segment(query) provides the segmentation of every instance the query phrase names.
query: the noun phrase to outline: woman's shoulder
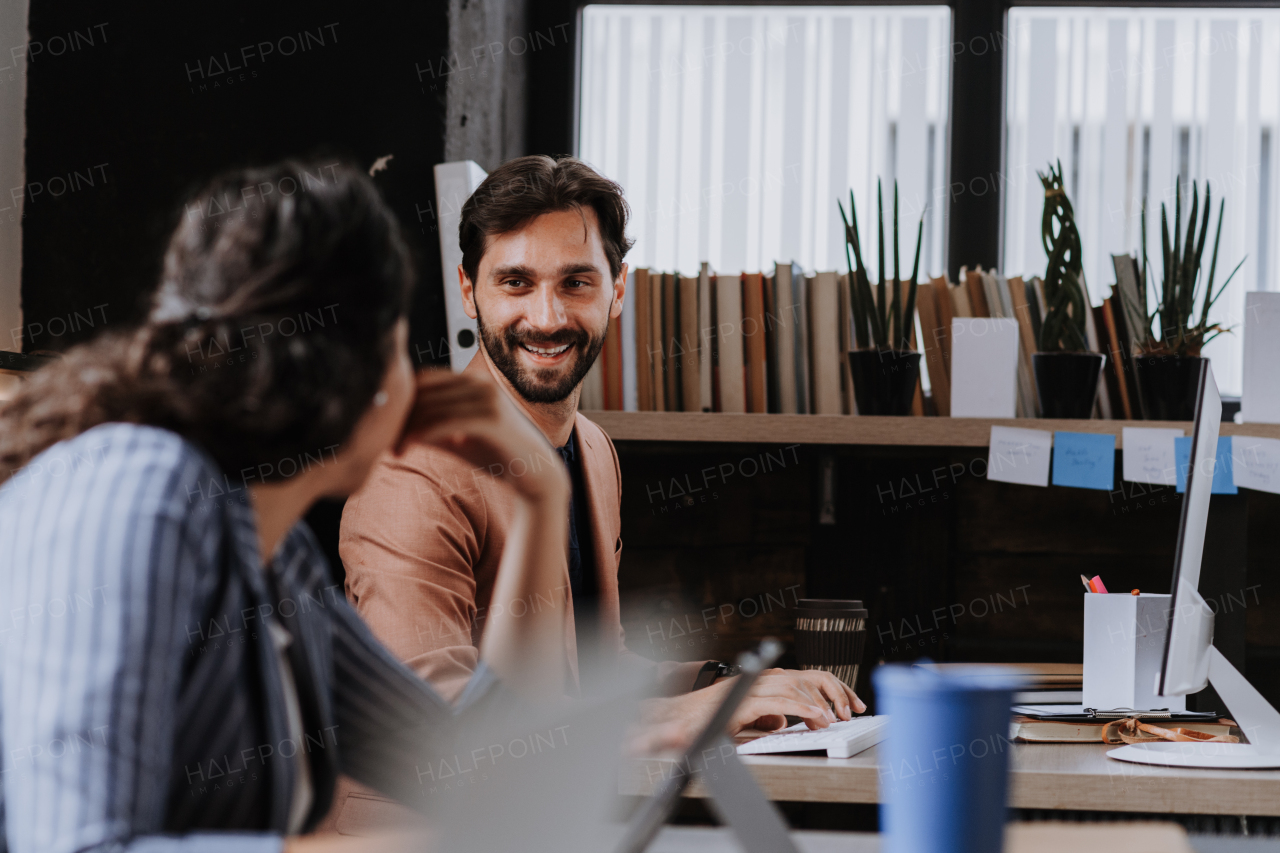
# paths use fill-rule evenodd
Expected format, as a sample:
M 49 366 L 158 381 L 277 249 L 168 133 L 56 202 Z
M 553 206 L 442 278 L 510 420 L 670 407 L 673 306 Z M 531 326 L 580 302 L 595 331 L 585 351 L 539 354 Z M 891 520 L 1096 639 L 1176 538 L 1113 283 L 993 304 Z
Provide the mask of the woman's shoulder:
M 163 497 L 178 499 L 188 504 L 208 497 L 211 492 L 225 492 L 229 485 L 212 459 L 197 446 L 177 433 L 155 426 L 127 423 L 107 423 L 92 428 L 74 437 L 54 444 L 35 457 L 4 484 L 11 498 L 32 499 L 49 492 L 75 493 L 94 492 L 109 500 L 118 495 L 139 493 L 133 487 L 144 479 L 150 487 L 144 490 L 154 498 Z
M 104 578 L 153 575 L 164 562 L 170 574 L 178 563 L 203 576 L 217 555 L 228 514 L 208 499 L 210 485 L 225 481 L 215 464 L 199 448 L 171 431 L 143 425 L 113 423 L 100 425 L 46 449 L 0 488 L 0 566 L 11 560 L 17 571 L 66 572 L 68 577 Z

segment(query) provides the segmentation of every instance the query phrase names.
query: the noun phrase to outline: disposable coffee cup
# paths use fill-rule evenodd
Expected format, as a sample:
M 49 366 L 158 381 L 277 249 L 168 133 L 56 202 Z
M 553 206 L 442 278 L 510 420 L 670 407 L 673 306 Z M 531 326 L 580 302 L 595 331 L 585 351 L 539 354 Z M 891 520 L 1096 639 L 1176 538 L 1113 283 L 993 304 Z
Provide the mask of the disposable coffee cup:
M 833 674 L 852 689 L 856 684 L 861 657 L 865 648 L 867 612 L 860 600 L 802 599 L 798 601 L 795 634 L 795 649 L 798 667 L 803 670 L 825 670 Z
M 963 680 L 904 665 L 886 665 L 873 672 L 878 713 L 889 716 L 887 738 L 879 747 L 879 786 L 882 853 L 999 853 L 1002 849 L 1006 811 L 1010 744 L 1008 734 L 1013 693 L 1021 681 L 993 669 L 988 673 L 968 669 Z

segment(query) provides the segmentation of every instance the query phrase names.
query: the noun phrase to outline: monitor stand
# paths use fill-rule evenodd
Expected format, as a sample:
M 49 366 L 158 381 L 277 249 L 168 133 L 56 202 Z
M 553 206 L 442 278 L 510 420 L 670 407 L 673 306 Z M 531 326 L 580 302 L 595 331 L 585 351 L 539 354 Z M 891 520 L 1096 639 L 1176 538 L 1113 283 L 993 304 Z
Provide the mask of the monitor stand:
M 1209 646 L 1208 680 L 1226 705 L 1231 718 L 1236 722 L 1248 740 L 1248 744 L 1179 742 L 1162 742 L 1127 745 L 1107 752 L 1109 757 L 1134 763 L 1193 768 L 1244 769 L 1280 768 L 1280 714 L 1215 647 Z

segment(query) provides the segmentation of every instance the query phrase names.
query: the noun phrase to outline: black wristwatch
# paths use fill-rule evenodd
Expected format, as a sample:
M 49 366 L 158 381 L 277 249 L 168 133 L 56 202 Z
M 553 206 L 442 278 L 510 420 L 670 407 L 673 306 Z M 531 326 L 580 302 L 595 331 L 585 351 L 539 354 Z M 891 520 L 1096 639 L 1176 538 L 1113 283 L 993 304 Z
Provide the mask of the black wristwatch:
M 701 667 L 692 689 L 696 691 L 712 685 L 718 679 L 724 677 L 732 677 L 740 674 L 741 670 L 739 666 L 717 661 L 708 661 Z

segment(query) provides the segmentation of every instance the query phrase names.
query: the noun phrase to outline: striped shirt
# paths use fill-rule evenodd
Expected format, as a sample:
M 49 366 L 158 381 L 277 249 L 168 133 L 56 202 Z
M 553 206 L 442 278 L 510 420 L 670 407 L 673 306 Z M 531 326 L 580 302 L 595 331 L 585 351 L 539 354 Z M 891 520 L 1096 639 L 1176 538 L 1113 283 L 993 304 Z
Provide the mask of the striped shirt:
M 165 429 L 108 423 L 47 449 L 0 489 L 0 853 L 62 853 L 66 851 L 276 851 L 287 828 L 301 766 L 309 768 L 315 798 L 303 828 L 313 827 L 328 810 L 339 771 L 421 808 L 419 768 L 449 750 L 459 713 L 503 706 L 492 672 L 481 667 L 453 708 L 382 647 L 347 603 L 307 525 L 300 523 L 284 539 L 268 571 L 261 566 L 254 517 L 243 485 L 236 485 L 197 447 Z M 304 735 L 291 738 L 281 669 L 269 628 L 276 621 L 294 637 L 287 653 L 301 704 Z

